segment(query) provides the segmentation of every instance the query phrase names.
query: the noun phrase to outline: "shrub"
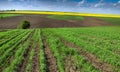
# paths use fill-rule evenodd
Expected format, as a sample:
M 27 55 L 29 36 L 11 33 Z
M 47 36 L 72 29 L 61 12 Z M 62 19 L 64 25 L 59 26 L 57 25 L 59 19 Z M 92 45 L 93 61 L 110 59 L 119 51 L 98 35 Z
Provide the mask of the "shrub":
M 5 17 L 1 16 L 0 19 L 3 19 Z
M 30 28 L 30 22 L 29 22 L 25 20 L 23 21 L 22 21 L 20 25 L 17 27 L 20 29 L 26 29 Z

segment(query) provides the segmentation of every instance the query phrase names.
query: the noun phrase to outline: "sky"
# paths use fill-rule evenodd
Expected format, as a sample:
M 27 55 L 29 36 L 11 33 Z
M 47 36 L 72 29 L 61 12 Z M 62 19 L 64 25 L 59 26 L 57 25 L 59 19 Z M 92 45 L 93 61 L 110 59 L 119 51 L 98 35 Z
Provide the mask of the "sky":
M 0 10 L 9 10 L 13 9 L 18 10 L 37 10 L 52 11 L 59 11 L 72 12 L 76 12 L 89 13 L 93 13 L 108 14 L 120 14 L 120 0 L 0 0 Z

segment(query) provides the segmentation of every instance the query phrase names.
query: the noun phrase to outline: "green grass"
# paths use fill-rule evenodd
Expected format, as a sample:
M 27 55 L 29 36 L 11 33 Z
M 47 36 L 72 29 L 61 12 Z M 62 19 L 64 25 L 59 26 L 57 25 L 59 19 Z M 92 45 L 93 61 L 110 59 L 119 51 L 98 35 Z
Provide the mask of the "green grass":
M 116 18 L 104 17 L 99 18 L 103 20 L 104 20 L 112 24 L 116 25 L 120 25 L 120 18 Z
M 4 18 L 9 17 L 21 15 L 19 14 L 0 14 L 0 18 Z
M 80 16 L 76 16 L 66 15 L 51 15 L 46 17 L 49 18 L 60 20 L 84 20 L 84 17 Z

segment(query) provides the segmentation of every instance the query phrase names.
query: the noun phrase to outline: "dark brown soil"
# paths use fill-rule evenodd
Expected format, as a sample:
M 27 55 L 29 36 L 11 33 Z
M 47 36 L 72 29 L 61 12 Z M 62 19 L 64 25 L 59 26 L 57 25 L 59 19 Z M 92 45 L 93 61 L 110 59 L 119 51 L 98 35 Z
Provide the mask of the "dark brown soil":
M 31 24 L 31 28 L 54 28 L 69 27 L 78 27 L 93 26 L 106 26 L 106 25 L 109 26 L 107 25 L 111 25 L 106 22 L 102 20 L 92 17 L 84 17 L 86 18 L 82 21 L 78 20 L 61 20 L 46 18 L 46 15 L 21 15 L 23 16 L 7 17 L 9 18 L 0 19 L 0 29 L 13 29 L 17 28 L 18 25 L 24 20 L 30 21 Z
M 92 17 L 84 17 L 83 24 L 85 26 L 110 26 L 113 25 L 105 21 L 98 18 Z
M 101 61 L 98 57 L 91 53 L 86 51 L 82 48 L 81 48 L 78 46 L 74 44 L 63 39 L 62 40 L 62 41 L 66 46 L 74 48 L 79 51 L 81 51 L 81 55 L 84 56 L 85 59 L 91 63 L 94 67 L 98 69 L 102 72 L 113 72 L 113 68 L 112 70 L 113 67 L 111 65 Z
M 47 67 L 47 72 L 59 72 L 58 65 L 57 66 L 57 61 L 50 49 L 45 39 L 43 39 L 43 46 L 45 54 Z
M 39 58 L 40 50 L 39 43 L 35 49 L 35 53 L 33 58 L 33 62 L 32 65 L 33 63 L 32 67 L 32 71 L 30 72 L 40 72 L 40 64 L 39 60 L 40 62 Z

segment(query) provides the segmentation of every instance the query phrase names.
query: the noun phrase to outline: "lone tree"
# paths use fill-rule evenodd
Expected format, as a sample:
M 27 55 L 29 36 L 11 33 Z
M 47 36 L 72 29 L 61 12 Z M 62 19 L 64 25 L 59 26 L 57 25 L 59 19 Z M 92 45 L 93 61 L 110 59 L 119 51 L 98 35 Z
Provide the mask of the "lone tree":
M 22 21 L 20 25 L 17 27 L 20 29 L 26 29 L 30 28 L 30 22 L 25 20 L 23 21 Z
M 3 19 L 5 17 L 1 16 L 0 19 Z

